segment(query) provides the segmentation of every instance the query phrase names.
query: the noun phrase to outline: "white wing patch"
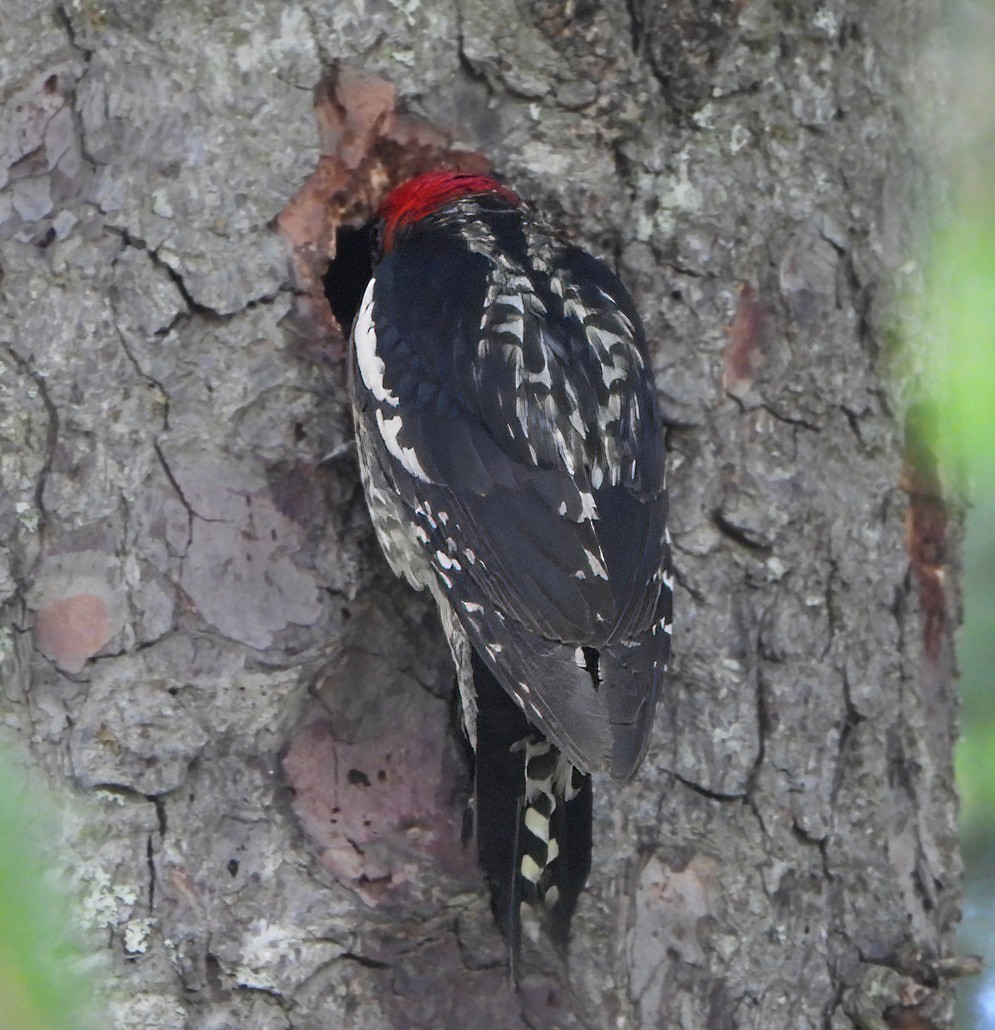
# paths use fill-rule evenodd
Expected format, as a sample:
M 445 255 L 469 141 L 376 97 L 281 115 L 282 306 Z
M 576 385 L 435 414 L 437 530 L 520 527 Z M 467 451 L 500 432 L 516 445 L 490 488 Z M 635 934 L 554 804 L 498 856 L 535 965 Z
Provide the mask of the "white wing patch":
M 362 380 L 375 399 L 394 407 L 399 406 L 399 398 L 384 386 L 385 363 L 377 353 L 376 345 L 377 341 L 375 326 L 372 315 L 375 278 L 371 278 L 364 294 L 353 330 L 353 337 L 357 362 Z
M 376 414 L 377 425 L 388 451 L 412 476 L 424 482 L 431 483 L 432 481 L 422 466 L 414 449 L 409 447 L 402 447 L 398 442 L 397 438 L 402 428 L 402 420 L 398 415 L 389 419 L 385 419 L 381 410 L 377 409 Z
M 601 556 L 595 554 L 585 547 L 584 550 L 591 570 L 595 576 L 607 581 L 609 577 L 606 569 L 601 560 Z

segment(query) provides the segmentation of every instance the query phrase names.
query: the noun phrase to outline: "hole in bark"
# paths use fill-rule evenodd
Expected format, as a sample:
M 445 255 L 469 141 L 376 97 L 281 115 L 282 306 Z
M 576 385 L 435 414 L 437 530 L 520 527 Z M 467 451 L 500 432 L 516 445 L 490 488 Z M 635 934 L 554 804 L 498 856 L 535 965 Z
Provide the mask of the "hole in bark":
M 342 226 L 336 230 L 336 257 L 331 261 L 323 278 L 324 292 L 332 312 L 344 333 L 349 333 L 368 281 L 372 273 L 372 243 L 371 224 L 360 227 Z
M 239 870 L 239 864 L 237 860 L 231 859 L 227 864 L 227 869 L 231 876 L 234 877 L 236 876 Z
M 277 227 L 291 249 L 291 277 L 296 297 L 293 312 L 285 326 L 307 359 L 340 365 L 349 351 L 346 339 L 371 271 L 370 241 L 363 224 L 373 214 L 389 189 L 412 176 L 434 168 L 452 168 L 471 173 L 487 172 L 491 164 L 483 155 L 453 143 L 445 132 L 398 109 L 397 90 L 387 81 L 347 65 L 333 65 L 315 89 L 315 111 L 321 157 L 311 175 L 278 216 Z

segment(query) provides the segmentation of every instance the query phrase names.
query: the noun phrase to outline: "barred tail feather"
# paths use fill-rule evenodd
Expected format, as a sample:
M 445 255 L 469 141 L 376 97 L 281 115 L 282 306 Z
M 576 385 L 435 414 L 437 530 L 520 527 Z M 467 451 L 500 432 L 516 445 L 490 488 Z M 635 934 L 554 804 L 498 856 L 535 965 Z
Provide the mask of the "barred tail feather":
M 558 944 L 565 949 L 572 915 L 590 870 L 592 842 L 592 802 L 591 779 L 572 766 L 563 754 L 547 740 L 525 740 L 525 803 L 519 837 L 521 842 L 519 871 L 526 884 L 526 900 L 544 907 L 548 913 L 550 930 Z
M 478 709 L 476 764 L 476 819 L 478 859 L 489 884 L 494 917 L 508 945 L 511 976 L 515 979 L 521 941 L 520 905 L 527 902 L 546 911 L 552 937 L 563 949 L 566 945 L 571 918 L 591 868 L 591 778 L 575 769 L 555 746 L 542 738 L 475 652 L 472 663 Z

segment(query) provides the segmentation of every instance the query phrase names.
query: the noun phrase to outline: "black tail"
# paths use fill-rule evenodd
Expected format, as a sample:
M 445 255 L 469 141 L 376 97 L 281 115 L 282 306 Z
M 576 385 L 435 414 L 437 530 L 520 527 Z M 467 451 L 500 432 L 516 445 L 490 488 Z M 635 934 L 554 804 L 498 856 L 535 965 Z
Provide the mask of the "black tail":
M 592 838 L 592 797 L 590 777 L 573 769 L 555 746 L 545 740 L 474 652 L 472 664 L 478 707 L 476 765 L 476 823 L 478 858 L 489 884 L 495 919 L 508 944 L 511 970 L 514 978 L 521 942 L 520 905 L 525 902 L 542 907 L 548 914 L 549 929 L 557 943 L 565 950 L 571 918 L 590 870 Z

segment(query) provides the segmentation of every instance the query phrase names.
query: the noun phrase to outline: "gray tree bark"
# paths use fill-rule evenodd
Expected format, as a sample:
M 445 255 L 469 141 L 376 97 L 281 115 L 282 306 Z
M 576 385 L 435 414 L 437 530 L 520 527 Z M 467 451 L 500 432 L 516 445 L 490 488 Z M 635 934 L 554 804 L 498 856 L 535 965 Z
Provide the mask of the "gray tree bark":
M 257 4 L 5 0 L 0 15 L 0 538 L 0 644 L 3 727 L 65 804 L 58 863 L 72 869 L 94 943 L 107 953 L 112 1021 L 119 1028 L 521 1027 L 830 1028 L 949 1025 L 949 994 L 938 959 L 951 951 L 959 875 L 951 759 L 955 710 L 950 634 L 959 601 L 949 561 L 957 540 L 920 426 L 921 355 L 901 298 L 917 288 L 915 218 L 925 199 L 922 126 L 909 101 L 938 88 L 923 53 L 929 3 L 828 1 L 818 9 L 766 0 L 599 3 L 594 0 L 261 0 Z M 630 787 L 596 783 L 594 871 L 576 919 L 568 971 L 537 935 L 526 944 L 528 974 L 513 994 L 472 851 L 460 842 L 469 776 L 450 724 L 451 667 L 431 604 L 391 581 L 373 541 L 348 443 L 340 331 L 324 307 L 317 278 L 334 249 L 335 224 L 359 224 L 393 178 L 445 156 L 491 160 L 517 187 L 616 264 L 647 321 L 670 438 L 673 531 L 678 574 L 674 664 L 643 771 Z

